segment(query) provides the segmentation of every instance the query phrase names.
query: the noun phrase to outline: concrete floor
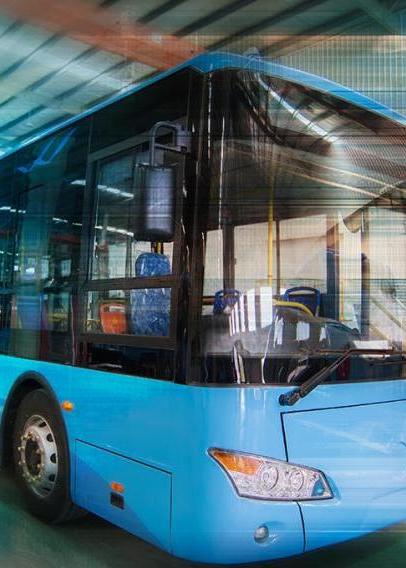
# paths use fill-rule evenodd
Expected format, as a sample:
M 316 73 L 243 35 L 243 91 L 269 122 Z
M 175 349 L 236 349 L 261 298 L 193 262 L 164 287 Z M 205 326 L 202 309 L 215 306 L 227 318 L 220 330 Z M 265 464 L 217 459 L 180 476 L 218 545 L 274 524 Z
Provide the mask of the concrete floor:
M 25 512 L 15 485 L 8 475 L 3 473 L 0 477 L 0 568 L 182 568 L 203 566 L 175 559 L 131 535 L 91 515 L 69 525 L 54 527 L 46 525 L 35 519 Z M 406 523 L 355 541 L 308 554 L 298 558 L 260 565 L 263 568 L 333 568 L 406 568 Z

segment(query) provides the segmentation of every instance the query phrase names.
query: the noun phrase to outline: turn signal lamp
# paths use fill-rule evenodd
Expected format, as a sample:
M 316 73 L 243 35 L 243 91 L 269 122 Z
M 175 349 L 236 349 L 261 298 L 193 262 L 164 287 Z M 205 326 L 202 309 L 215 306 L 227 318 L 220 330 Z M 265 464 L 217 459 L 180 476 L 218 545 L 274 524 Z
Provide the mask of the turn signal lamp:
M 232 482 L 237 493 L 243 497 L 277 501 L 296 501 L 330 499 L 333 495 L 324 474 L 318 470 L 304 466 L 269 458 L 214 448 L 210 448 L 209 454 L 224 470 Z

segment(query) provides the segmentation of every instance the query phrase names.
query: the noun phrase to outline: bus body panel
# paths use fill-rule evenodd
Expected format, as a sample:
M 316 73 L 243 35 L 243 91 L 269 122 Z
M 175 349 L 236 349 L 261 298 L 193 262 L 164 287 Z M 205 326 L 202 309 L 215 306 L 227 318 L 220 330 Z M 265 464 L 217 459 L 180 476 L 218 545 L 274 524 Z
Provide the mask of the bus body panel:
M 303 513 L 306 535 L 306 550 L 355 537 L 403 520 L 406 514 L 406 400 L 400 401 L 336 408 L 328 408 L 315 411 L 293 412 L 284 416 L 284 423 L 289 461 L 309 465 L 323 471 L 334 493 L 334 499 L 323 502 L 304 502 L 300 504 Z
M 227 476 L 209 456 L 206 450 L 214 446 L 245 449 L 286 459 L 279 411 L 268 389 L 210 388 L 178 385 L 164 382 L 78 369 L 75 379 L 75 404 L 80 413 L 80 422 L 75 437 L 157 468 L 170 472 L 172 477 L 171 552 L 178 556 L 199 561 L 232 563 L 246 561 L 264 560 L 301 553 L 304 549 L 303 528 L 300 512 L 297 503 L 275 503 L 239 498 Z M 267 546 L 255 544 L 254 531 L 264 523 L 268 524 L 273 536 Z M 141 536 L 134 526 L 127 524 L 125 528 Z M 103 516 L 110 520 L 109 506 L 105 507 Z
M 302 553 L 304 549 L 303 524 L 297 503 L 275 503 L 238 497 L 228 477 L 207 453 L 209 447 L 218 446 L 245 450 L 286 459 L 276 393 L 279 389 L 259 388 L 211 388 L 190 386 L 4 356 L 0 361 L 1 390 L 0 395 L 2 410 L 14 382 L 24 374 L 31 372 L 44 377 L 60 403 L 67 400 L 73 403 L 73 411 L 63 413 L 71 456 L 71 496 L 76 503 L 178 556 L 199 561 L 230 563 L 265 560 Z M 125 486 L 125 511 L 110 504 L 110 484 L 113 480 Z M 271 538 L 265 546 L 254 541 L 254 531 L 264 523 L 270 528 Z M 170 543 L 168 537 L 168 477 L 171 477 L 170 509 Z M 159 479 L 159 486 L 155 494 L 152 479 Z M 163 510 L 152 522 L 161 502 Z
M 379 469 L 390 468 L 390 477 L 379 479 L 380 492 L 378 496 L 387 511 L 379 527 L 401 520 L 403 512 L 397 508 L 394 515 L 389 503 L 395 498 L 400 506 L 405 505 L 405 493 L 400 490 L 405 469 L 405 403 L 395 401 L 406 400 L 406 384 L 404 380 L 343 385 L 322 385 L 291 409 L 279 405 L 278 398 L 289 387 L 210 387 L 188 386 L 3 356 L 0 365 L 2 407 L 14 382 L 30 369 L 46 378 L 58 401 L 70 400 L 74 406 L 73 412 L 63 412 L 71 454 L 73 499 L 109 520 L 179 556 L 195 560 L 226 563 L 265 560 L 301 553 L 305 549 L 300 506 L 294 502 L 282 503 L 240 498 L 225 473 L 207 453 L 209 447 L 219 447 L 286 460 L 282 419 L 286 430 L 289 461 L 318 468 L 325 472 L 335 495 L 333 500 L 300 504 L 306 528 L 307 548 L 313 548 L 356 536 L 377 528 L 376 518 L 368 518 L 372 510 L 365 503 L 359 503 L 358 511 L 364 507 L 364 513 L 354 517 L 353 532 L 342 530 L 343 517 L 350 515 L 346 499 L 351 499 L 349 484 L 351 468 L 358 467 L 359 477 L 362 466 L 354 455 L 361 440 L 371 433 L 377 433 L 363 449 L 370 452 L 369 468 L 377 467 L 377 456 L 383 459 Z M 155 501 L 150 482 L 143 488 L 146 492 L 145 501 L 135 498 L 139 488 L 129 486 L 131 459 L 139 467 L 152 469 L 164 476 L 156 495 L 165 510 L 154 524 L 151 505 Z M 108 500 L 112 480 L 124 484 L 128 495 L 126 518 L 122 523 L 116 517 L 121 514 Z M 88 504 L 93 484 L 104 486 L 104 506 Z M 254 542 L 254 530 L 265 524 L 269 527 L 271 537 L 265 545 Z M 164 513 L 168 506 L 168 484 L 166 476 L 172 476 L 171 499 L 171 536 L 169 545 L 167 523 Z M 340 478 L 331 465 L 340 453 L 344 456 L 339 462 L 343 473 Z M 130 520 L 137 517 L 151 519 L 147 528 Z M 76 473 L 77 461 L 86 457 L 85 462 Z M 99 448 L 89 457 L 89 446 Z M 129 468 L 127 473 L 118 465 L 124 463 Z M 371 494 L 365 493 L 361 496 L 370 502 Z M 398 455 L 395 451 L 395 440 L 399 442 Z M 329 517 L 329 533 L 324 530 Z M 383 400 L 396 402 L 375 404 Z M 399 466 L 398 477 L 393 471 Z M 334 516 L 325 513 L 339 511 Z
M 75 501 L 82 507 L 109 520 L 119 526 L 135 533 L 142 538 L 166 550 L 170 550 L 171 475 L 166 472 L 116 454 L 76 440 L 75 446 L 76 464 Z

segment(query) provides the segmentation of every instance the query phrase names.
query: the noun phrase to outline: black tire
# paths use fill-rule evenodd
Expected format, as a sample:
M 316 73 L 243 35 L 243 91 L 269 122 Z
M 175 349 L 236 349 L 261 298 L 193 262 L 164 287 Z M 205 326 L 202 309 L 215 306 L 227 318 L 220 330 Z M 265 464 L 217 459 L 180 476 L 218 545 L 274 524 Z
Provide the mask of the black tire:
M 70 486 L 69 455 L 64 426 L 59 408 L 45 389 L 38 389 L 29 393 L 22 401 L 18 409 L 13 434 L 13 458 L 15 475 L 24 496 L 28 510 L 33 514 L 41 519 L 54 524 L 66 522 L 83 514 L 83 510 L 74 505 L 70 498 Z M 35 478 L 36 469 L 40 470 Z

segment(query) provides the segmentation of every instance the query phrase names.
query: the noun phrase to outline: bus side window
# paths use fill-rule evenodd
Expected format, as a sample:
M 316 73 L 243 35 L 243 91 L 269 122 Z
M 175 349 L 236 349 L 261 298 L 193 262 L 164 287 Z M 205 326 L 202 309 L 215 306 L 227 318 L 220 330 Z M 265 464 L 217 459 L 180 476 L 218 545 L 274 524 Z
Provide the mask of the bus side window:
M 17 208 L 17 242 L 13 276 L 14 284 L 12 304 L 11 331 L 9 349 L 11 353 L 21 356 L 68 363 L 73 363 L 73 324 L 77 307 L 76 289 L 79 270 L 85 168 L 86 149 L 88 130 L 87 125 L 66 130 L 21 152 L 17 157 L 16 170 L 16 184 L 19 192 Z M 52 147 L 54 151 L 44 152 Z
M 135 218 L 138 213 L 139 202 L 135 177 L 135 167 L 147 159 L 147 148 L 141 143 L 127 151 L 108 156 L 96 161 L 95 195 L 92 225 L 91 259 L 86 283 L 87 291 L 84 298 L 83 347 L 83 364 L 99 368 L 108 368 L 120 372 L 128 372 L 142 376 L 171 379 L 174 373 L 175 340 L 174 335 L 176 317 L 172 315 L 172 300 L 179 278 L 174 272 L 174 235 L 170 242 L 142 241 L 137 239 Z M 157 162 L 165 164 L 163 150 L 158 151 Z
M 137 162 L 143 159 L 145 152 L 137 152 L 133 151 L 107 159 L 101 163 L 96 188 L 96 210 L 94 228 L 94 252 L 90 278 L 97 280 L 138 277 L 135 272 L 137 258 L 144 253 L 151 253 L 154 242 L 136 240 L 134 233 L 134 216 L 138 214 L 135 208 L 136 198 L 134 184 L 134 168 Z M 161 243 L 161 252 L 164 253 L 169 262 L 169 274 L 172 270 L 173 242 Z

